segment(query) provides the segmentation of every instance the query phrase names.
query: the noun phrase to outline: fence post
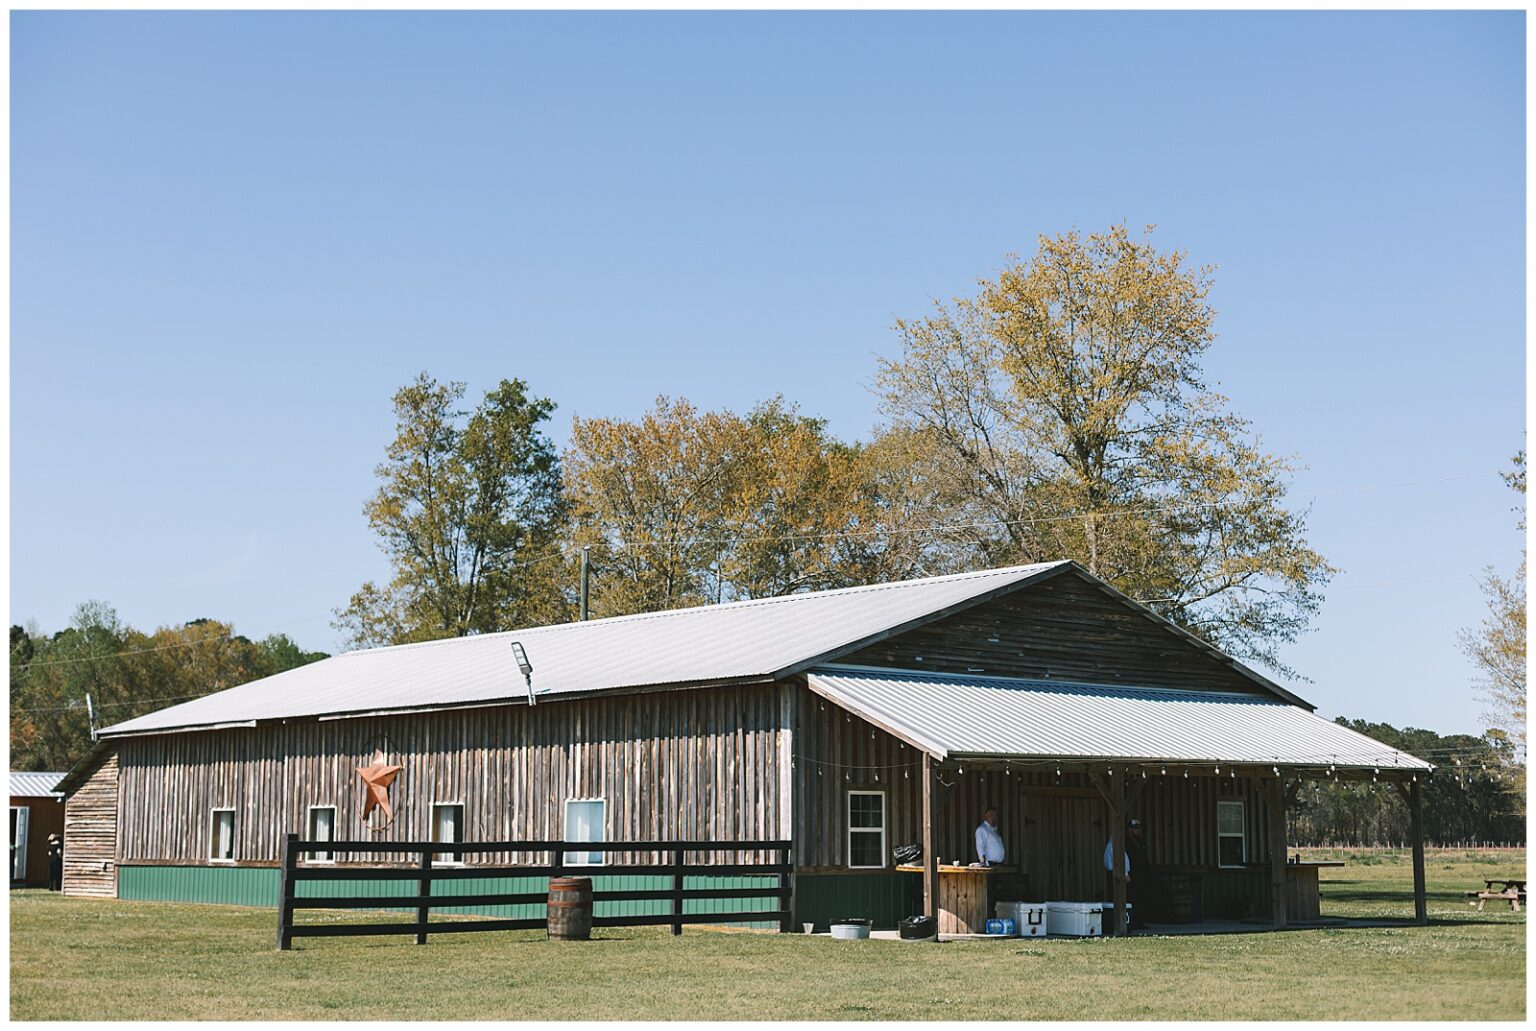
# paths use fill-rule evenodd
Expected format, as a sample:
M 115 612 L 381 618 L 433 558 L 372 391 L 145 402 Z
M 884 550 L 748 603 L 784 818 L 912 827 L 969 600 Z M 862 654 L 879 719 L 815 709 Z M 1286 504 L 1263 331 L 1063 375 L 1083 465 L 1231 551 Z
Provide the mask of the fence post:
M 670 929 L 673 936 L 681 935 L 683 926 L 681 920 L 684 908 L 682 894 L 685 883 L 684 849 L 679 848 L 674 850 L 673 867 L 673 887 L 672 914 L 674 918 Z
M 430 846 L 423 851 L 420 866 L 422 875 L 418 882 L 418 899 L 430 896 L 433 853 Z M 415 944 L 426 945 L 427 939 L 430 907 L 426 905 L 419 905 L 416 911 L 416 927 Z
M 295 893 L 295 875 L 298 850 L 298 834 L 289 832 L 285 837 L 283 864 L 280 879 L 279 904 L 279 916 L 277 932 L 277 949 L 282 950 L 289 950 L 291 946 L 291 929 L 293 917 L 293 907 L 292 903 Z
M 780 933 L 792 933 L 794 916 L 793 909 L 793 860 L 791 847 L 784 847 L 778 851 L 781 864 L 788 866 L 787 870 L 780 871 L 778 878 L 780 892 L 779 907 L 783 911 L 780 920 Z

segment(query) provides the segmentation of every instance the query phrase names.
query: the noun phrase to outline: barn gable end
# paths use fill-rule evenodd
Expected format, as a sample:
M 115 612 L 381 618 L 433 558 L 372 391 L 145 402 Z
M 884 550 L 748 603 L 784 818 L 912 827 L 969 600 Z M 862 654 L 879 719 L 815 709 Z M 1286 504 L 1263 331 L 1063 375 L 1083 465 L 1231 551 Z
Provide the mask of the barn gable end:
M 1149 615 L 1070 571 L 837 657 L 835 663 L 961 674 L 973 673 L 1041 679 L 1270 695 L 1262 683 L 1207 651 Z
M 64 894 L 78 896 L 117 897 L 117 849 L 119 810 L 119 764 L 116 750 L 102 752 L 94 761 L 94 769 L 71 771 L 70 779 L 74 782 L 68 793 L 65 808 L 65 846 L 62 890 Z

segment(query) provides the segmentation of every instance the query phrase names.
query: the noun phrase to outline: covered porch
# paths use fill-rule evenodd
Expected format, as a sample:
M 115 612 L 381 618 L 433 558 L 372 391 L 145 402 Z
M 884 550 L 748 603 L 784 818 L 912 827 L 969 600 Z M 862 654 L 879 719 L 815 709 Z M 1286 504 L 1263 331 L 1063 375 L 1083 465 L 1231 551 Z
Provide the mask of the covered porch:
M 1413 920 L 1426 923 L 1421 784 L 1433 766 L 1317 716 L 1302 705 L 1263 695 L 1067 683 L 988 676 L 932 675 L 870 668 L 824 667 L 808 674 L 809 690 L 915 748 L 922 760 L 912 773 L 923 859 L 912 876 L 921 880 L 922 911 L 938 919 L 951 890 L 945 876 L 964 879 L 975 856 L 972 834 L 986 807 L 998 809 L 1008 860 L 970 890 L 990 892 L 989 902 L 1022 894 L 1032 901 L 1105 902 L 1105 933 L 1128 933 L 1125 905 L 1132 892 L 1124 872 L 1128 822 L 1136 818 L 1145 828 L 1145 877 L 1136 887 L 1141 921 L 1160 934 L 1326 925 L 1319 905 L 1317 864 L 1288 862 L 1286 809 L 1309 781 L 1374 781 L 1397 793 L 1411 813 L 1414 876 Z M 940 928 L 965 929 L 949 913 Z

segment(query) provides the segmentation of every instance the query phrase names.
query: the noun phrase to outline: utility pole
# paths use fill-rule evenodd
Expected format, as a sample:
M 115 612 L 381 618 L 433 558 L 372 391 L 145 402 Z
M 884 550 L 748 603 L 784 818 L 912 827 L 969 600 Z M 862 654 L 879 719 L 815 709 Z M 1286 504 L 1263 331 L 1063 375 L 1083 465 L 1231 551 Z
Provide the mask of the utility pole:
M 579 619 L 585 622 L 589 617 L 589 585 L 590 563 L 589 559 L 590 547 L 583 546 L 581 554 L 579 607 Z

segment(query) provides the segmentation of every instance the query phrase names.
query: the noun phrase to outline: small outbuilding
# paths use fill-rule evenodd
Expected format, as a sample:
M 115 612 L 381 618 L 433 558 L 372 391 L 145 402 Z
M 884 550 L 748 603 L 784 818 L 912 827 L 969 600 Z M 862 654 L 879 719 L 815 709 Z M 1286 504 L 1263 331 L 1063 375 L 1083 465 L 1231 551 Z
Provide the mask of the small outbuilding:
M 10 771 L 10 831 L 11 887 L 42 887 L 48 884 L 47 842 L 50 835 L 64 833 L 64 795 L 54 788 L 65 774 L 55 772 Z
M 792 841 L 794 925 L 863 914 L 881 925 L 940 908 L 940 869 L 976 861 L 975 836 L 983 811 L 996 808 L 1009 895 L 1040 900 L 1122 901 L 1127 881 L 1106 876 L 1105 854 L 1121 870 L 1128 820 L 1145 826 L 1144 860 L 1156 874 L 1165 919 L 1229 916 L 1283 924 L 1312 917 L 1287 864 L 1285 808 L 1304 780 L 1361 779 L 1396 785 L 1419 825 L 1420 783 L 1431 765 L 1317 716 L 1309 702 L 1126 597 L 1073 562 L 1054 562 L 351 652 L 105 728 L 93 753 L 68 775 L 67 894 L 275 904 L 286 833 L 317 841 Z M 899 869 L 892 850 L 914 843 L 923 853 L 912 873 Z M 1415 859 L 1415 916 L 1425 919 L 1422 851 Z M 501 855 L 465 857 L 465 863 L 530 861 Z M 626 860 L 613 855 L 602 872 L 618 877 Z M 306 862 L 346 860 L 317 849 Z M 532 669 L 525 679 L 513 643 Z

